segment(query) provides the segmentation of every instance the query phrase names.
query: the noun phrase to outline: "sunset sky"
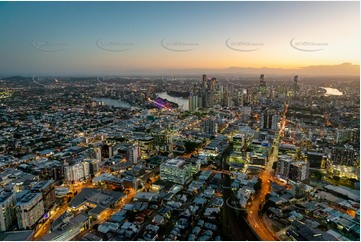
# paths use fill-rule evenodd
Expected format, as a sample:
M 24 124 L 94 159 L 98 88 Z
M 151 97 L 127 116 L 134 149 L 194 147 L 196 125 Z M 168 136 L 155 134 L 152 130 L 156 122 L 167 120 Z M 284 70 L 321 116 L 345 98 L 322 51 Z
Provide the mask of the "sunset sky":
M 133 72 L 139 70 L 163 70 L 167 69 L 249 67 L 294 68 L 316 65 L 334 65 L 345 63 L 360 64 L 360 9 L 359 2 L 156 2 L 64 2 L 0 2 L 0 74 L 89 74 L 109 72 Z M 309 42 L 304 45 L 299 44 Z

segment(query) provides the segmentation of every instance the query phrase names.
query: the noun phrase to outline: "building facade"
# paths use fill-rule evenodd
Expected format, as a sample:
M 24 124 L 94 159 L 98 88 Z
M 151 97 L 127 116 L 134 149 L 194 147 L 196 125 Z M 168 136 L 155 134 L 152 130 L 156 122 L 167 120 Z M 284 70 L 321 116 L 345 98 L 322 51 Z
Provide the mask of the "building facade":
M 0 193 L 0 232 L 4 232 L 11 229 L 13 225 L 15 217 L 15 212 L 16 198 L 15 194 L 16 193 L 4 191 Z
M 44 205 L 44 208 L 45 212 L 49 212 L 52 207 L 53 207 L 55 203 L 55 199 L 54 180 L 51 180 L 47 181 L 39 181 L 31 190 L 32 193 L 42 193 Z
M 16 207 L 16 214 L 19 230 L 25 229 L 33 229 L 37 222 L 41 219 L 44 214 L 44 206 L 42 193 L 28 193 L 28 194 L 24 196 L 21 200 L 17 202 Z
M 173 159 L 168 160 L 160 165 L 160 178 L 161 180 L 170 181 L 175 183 L 182 184 L 182 185 L 186 183 L 191 179 L 192 175 L 192 164 L 182 159 L 177 158 L 173 158 Z

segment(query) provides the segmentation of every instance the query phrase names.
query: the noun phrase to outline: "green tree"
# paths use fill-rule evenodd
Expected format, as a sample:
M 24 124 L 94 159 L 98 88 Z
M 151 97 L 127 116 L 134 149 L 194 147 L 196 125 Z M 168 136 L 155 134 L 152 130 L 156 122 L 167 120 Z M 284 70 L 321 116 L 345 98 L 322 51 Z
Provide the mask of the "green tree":
M 196 150 L 199 146 L 199 144 L 195 142 L 188 141 L 184 143 L 186 144 L 184 145 L 186 149 L 186 153 L 190 153 Z

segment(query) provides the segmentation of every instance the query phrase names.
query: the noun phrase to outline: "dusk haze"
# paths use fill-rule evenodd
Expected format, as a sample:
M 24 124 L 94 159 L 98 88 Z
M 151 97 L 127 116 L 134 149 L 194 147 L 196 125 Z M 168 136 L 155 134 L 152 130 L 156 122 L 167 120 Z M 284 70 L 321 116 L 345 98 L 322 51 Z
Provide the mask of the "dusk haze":
M 290 1 L 246 2 L 237 1 L 111 2 L 15 2 L 0 2 L 0 241 L 360 241 L 360 1 L 294 2 Z

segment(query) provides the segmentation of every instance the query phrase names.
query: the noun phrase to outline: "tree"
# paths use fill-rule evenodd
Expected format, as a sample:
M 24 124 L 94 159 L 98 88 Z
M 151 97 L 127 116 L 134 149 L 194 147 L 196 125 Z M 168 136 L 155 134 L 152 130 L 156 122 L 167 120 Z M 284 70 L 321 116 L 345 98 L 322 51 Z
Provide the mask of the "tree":
M 190 153 L 196 150 L 199 146 L 199 144 L 195 142 L 187 141 L 184 145 L 186 149 L 186 153 Z
M 254 186 L 255 191 L 259 191 L 261 188 L 262 179 L 260 178 L 258 178 L 258 180 L 256 184 Z

